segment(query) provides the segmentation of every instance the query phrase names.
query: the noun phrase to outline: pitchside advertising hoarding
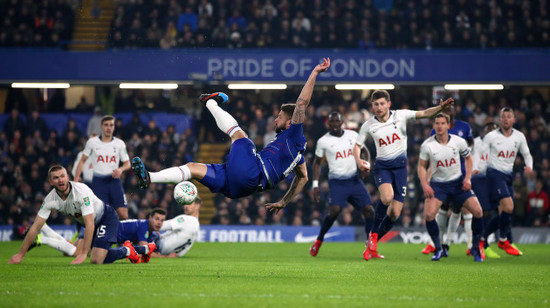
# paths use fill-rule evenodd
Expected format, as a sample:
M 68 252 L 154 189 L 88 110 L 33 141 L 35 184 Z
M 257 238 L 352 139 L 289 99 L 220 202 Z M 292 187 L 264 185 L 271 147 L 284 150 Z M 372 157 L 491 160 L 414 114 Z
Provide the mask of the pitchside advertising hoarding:
M 541 83 L 550 80 L 550 58 L 547 51 L 529 50 L 513 50 L 469 51 L 461 50 L 439 51 L 395 51 L 351 50 L 341 51 L 329 49 L 301 50 L 252 50 L 248 49 L 236 50 L 201 49 L 145 50 L 106 51 L 98 53 L 80 52 L 13 50 L 0 50 L 0 81 L 7 82 L 27 80 L 47 80 L 82 82 L 150 81 L 202 81 L 246 81 L 303 83 L 313 68 L 325 57 L 330 57 L 332 64 L 330 69 L 318 77 L 318 81 L 334 82 L 435 83 L 440 84 L 451 82 Z
M 306 226 L 302 227 L 284 226 L 237 226 L 203 225 L 200 230 L 198 242 L 247 242 L 278 243 L 285 242 L 308 243 L 315 241 L 319 231 L 319 227 Z M 392 230 L 383 238 L 381 242 L 401 242 L 407 244 L 427 244 L 430 238 L 425 228 L 397 228 Z M 525 244 L 550 244 L 550 228 L 513 228 L 513 235 L 516 243 Z M 332 227 L 325 236 L 325 242 L 364 242 L 366 238 L 363 227 Z M 49 226 L 69 241 L 76 231 L 75 226 L 55 225 Z M 13 240 L 14 226 L 2 225 L 0 229 L 0 241 L 8 241 Z M 467 236 L 461 228 L 451 240 L 452 243 L 467 243 Z

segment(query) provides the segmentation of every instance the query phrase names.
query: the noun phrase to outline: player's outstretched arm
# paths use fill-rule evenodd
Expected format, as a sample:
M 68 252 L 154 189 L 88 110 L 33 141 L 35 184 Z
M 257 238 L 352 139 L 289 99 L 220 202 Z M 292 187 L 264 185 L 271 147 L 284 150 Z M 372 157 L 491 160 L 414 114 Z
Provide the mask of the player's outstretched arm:
M 13 255 L 10 259 L 8 263 L 11 264 L 18 264 L 22 262 L 23 258 L 31 245 L 47 220 L 37 215 L 33 224 L 30 228 L 26 235 L 22 245 L 19 251 L 16 255 Z
M 454 100 L 453 98 L 449 98 L 444 101 L 440 98 L 440 105 L 423 110 L 419 111 L 418 112 L 417 110 L 415 115 L 416 119 L 427 118 L 432 117 L 439 113 L 440 112 L 449 108 L 454 104 Z
M 330 66 L 330 58 L 323 58 L 324 62 L 316 66 L 311 73 L 302 90 L 296 102 L 296 106 L 291 122 L 293 124 L 299 124 L 305 122 L 305 111 L 310 101 L 317 76 L 322 72 L 326 71 Z
M 275 203 L 270 203 L 266 204 L 266 208 L 271 211 L 275 211 L 275 213 L 282 209 L 295 197 L 297 193 L 301 191 L 307 182 L 308 178 L 307 172 L 306 163 L 304 163 L 299 165 L 294 168 L 295 176 L 288 190 L 281 200 Z

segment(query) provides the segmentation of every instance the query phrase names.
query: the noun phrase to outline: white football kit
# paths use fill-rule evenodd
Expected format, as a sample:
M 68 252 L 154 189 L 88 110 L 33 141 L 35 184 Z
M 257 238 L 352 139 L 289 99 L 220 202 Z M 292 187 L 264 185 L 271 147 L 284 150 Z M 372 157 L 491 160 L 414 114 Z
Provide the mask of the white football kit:
M 479 136 L 474 139 L 474 144 L 472 152 L 473 167 L 472 170 L 478 170 L 480 175 L 485 176 L 487 167 L 488 156 L 488 152 L 487 147 L 480 136 Z
M 93 165 L 90 161 L 86 162 L 82 171 L 82 177 L 85 183 L 90 184 L 92 183 L 93 177 Z M 76 170 L 78 165 L 79 164 L 83 154 L 83 151 L 80 151 L 77 155 L 77 156 L 74 162 L 72 172 L 73 178 L 76 174 Z
M 103 177 L 106 176 L 111 176 L 113 171 L 119 167 L 120 162 L 127 162 L 129 159 L 125 143 L 117 137 L 113 137 L 111 142 L 104 142 L 100 139 L 101 135 L 88 140 L 83 151 L 84 155 L 88 156 L 93 166 L 94 175 Z
M 70 192 L 65 201 L 58 194 L 54 188 L 46 197 L 37 215 L 47 220 L 52 210 L 54 209 L 58 211 L 74 218 L 83 225 L 85 225 L 82 216 L 93 214 L 95 224 L 99 224 L 104 212 L 104 204 L 92 191 L 89 187 L 82 183 L 69 181 L 69 185 L 71 185 Z
M 470 155 L 470 150 L 465 140 L 457 135 L 449 134 L 449 141 L 444 145 L 437 140 L 435 135 L 430 137 L 422 143 L 420 151 L 420 157 L 421 159 L 429 162 L 432 173 L 431 182 L 450 182 L 458 179 L 462 176 L 461 167 L 460 156 L 467 157 Z
M 513 174 L 513 166 L 519 149 L 523 157 L 527 167 L 533 168 L 533 160 L 528 147 L 526 139 L 523 133 L 515 129 L 512 129 L 512 133 L 508 138 L 502 134 L 500 128 L 489 133 L 484 137 L 483 141 L 489 152 L 488 161 L 488 168 L 492 168 L 505 174 Z
M 316 157 L 325 157 L 329 167 L 328 179 L 349 179 L 355 176 L 357 172 L 357 167 L 353 153 L 353 148 L 358 136 L 356 132 L 349 130 L 344 130 L 343 136 L 338 137 L 327 133 L 318 140 L 315 152 Z
M 189 251 L 196 240 L 197 240 L 200 227 L 199 221 L 196 217 L 188 215 L 180 215 L 172 219 L 164 221 L 160 231 L 167 231 L 160 235 L 159 244 L 159 252 L 164 255 L 167 255 L 171 253 L 176 253 L 178 257 L 182 257 Z
M 406 156 L 407 148 L 407 133 L 406 131 L 407 121 L 416 118 L 416 111 L 404 109 L 400 110 L 390 111 L 390 116 L 386 122 L 380 122 L 376 116 L 373 116 L 362 125 L 357 138 L 356 143 L 359 145 L 363 145 L 369 135 L 373 138 L 376 147 L 377 155 L 376 160 L 381 160 L 385 161 L 394 159 L 401 156 Z

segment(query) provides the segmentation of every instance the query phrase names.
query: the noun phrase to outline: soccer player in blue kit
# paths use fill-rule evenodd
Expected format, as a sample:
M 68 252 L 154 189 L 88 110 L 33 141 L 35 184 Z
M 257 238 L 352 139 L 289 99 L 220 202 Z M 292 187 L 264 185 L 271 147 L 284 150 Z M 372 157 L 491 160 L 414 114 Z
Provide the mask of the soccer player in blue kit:
M 201 95 L 199 99 L 204 103 L 215 119 L 219 129 L 231 136 L 232 145 L 225 164 L 214 164 L 190 163 L 181 166 L 168 168 L 157 172 L 151 172 L 147 171 L 141 159 L 136 156 L 132 161 L 132 168 L 141 188 L 147 188 L 150 183 L 177 183 L 194 178 L 214 192 L 220 192 L 230 198 L 234 199 L 250 195 L 255 192 L 274 188 L 278 183 L 294 171 L 295 177 L 283 198 L 277 202 L 265 204 L 267 209 L 277 212 L 286 206 L 308 181 L 307 170 L 303 154 L 306 144 L 302 125 L 305 119 L 305 111 L 310 101 L 317 76 L 330 67 L 330 59 L 326 58 L 323 62 L 314 68 L 304 86 L 295 104 L 285 104 L 281 106 L 281 110 L 275 121 L 277 135 L 275 139 L 264 148 L 261 152 L 257 153 L 254 143 L 249 139 L 247 134 L 240 128 L 236 120 L 218 105 L 228 102 L 228 96 L 221 92 Z

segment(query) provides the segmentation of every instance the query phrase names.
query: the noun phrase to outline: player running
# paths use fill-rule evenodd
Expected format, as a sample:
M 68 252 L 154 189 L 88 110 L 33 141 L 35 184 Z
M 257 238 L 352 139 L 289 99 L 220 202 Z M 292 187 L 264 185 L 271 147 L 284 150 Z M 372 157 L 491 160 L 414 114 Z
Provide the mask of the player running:
M 257 153 L 254 144 L 239 126 L 236 120 L 218 105 L 228 102 L 228 96 L 222 92 L 201 95 L 200 99 L 215 118 L 218 128 L 230 136 L 232 143 L 231 149 L 224 164 L 212 164 L 192 163 L 155 172 L 147 171 L 141 159 L 136 156 L 132 161 L 132 168 L 142 188 L 147 188 L 150 183 L 177 183 L 194 178 L 214 192 L 220 192 L 230 198 L 234 199 L 250 195 L 255 192 L 274 188 L 278 183 L 294 171 L 295 176 L 287 192 L 280 201 L 266 204 L 266 208 L 277 212 L 285 207 L 304 186 L 308 181 L 306 165 L 303 155 L 306 145 L 302 124 L 305 119 L 305 111 L 310 101 L 317 76 L 330 67 L 330 59 L 326 58 L 323 62 L 314 68 L 303 88 L 295 104 L 285 104 L 281 106 L 281 110 L 275 121 L 277 135 L 275 140 L 266 146 L 261 152 Z
M 484 231 L 483 231 L 480 243 L 480 248 L 485 254 L 487 258 L 500 258 L 500 256 L 486 244 L 485 246 L 482 244 L 486 243 L 484 233 L 490 229 L 492 234 L 498 227 L 498 214 L 491 219 L 491 224 L 495 226 L 492 229 L 487 222 L 494 213 L 498 211 L 498 201 L 491 200 L 488 186 L 486 172 L 489 153 L 483 141 L 484 136 L 488 133 L 498 128 L 498 125 L 490 121 L 489 123 L 485 124 L 480 136 L 479 136 L 474 139 L 474 145 L 472 153 L 473 164 L 472 179 L 472 189 L 475 193 L 482 207 L 484 218 Z
M 360 158 L 361 148 L 369 135 L 373 138 L 377 151 L 377 155 L 374 165 L 374 179 L 380 193 L 380 200 L 376 207 L 373 227 L 367 242 L 367 246 L 364 256 L 383 257 L 377 253 L 377 243 L 392 227 L 401 214 L 407 185 L 407 140 L 406 125 L 408 120 L 432 117 L 439 112 L 450 107 L 455 101 L 451 98 L 440 102 L 439 106 L 433 107 L 420 111 L 415 111 L 403 109 L 399 110 L 390 110 L 391 104 L 389 92 L 383 90 L 375 90 L 371 96 L 372 107 L 375 115 L 365 122 L 361 127 L 353 152 L 358 168 L 362 171 L 370 171 L 370 163 Z
M 471 152 L 465 140 L 448 132 L 450 120 L 448 115 L 441 113 L 435 117 L 434 124 L 436 135 L 430 137 L 421 145 L 418 169 L 418 175 L 422 185 L 425 197 L 425 207 L 424 211 L 426 222 L 426 227 L 434 244 L 435 250 L 431 261 L 438 261 L 442 257 L 448 256 L 447 251 L 443 250 L 440 242 L 439 231 L 435 216 L 444 201 L 450 199 L 454 204 L 466 207 L 474 216 L 472 220 L 473 240 L 471 252 L 476 262 L 483 262 L 479 246 L 479 242 L 482 230 L 482 210 L 477 198 L 471 188 L 471 181 L 472 163 Z M 461 174 L 460 156 L 465 157 L 465 176 Z M 433 173 L 429 184 L 426 170 L 428 163 Z
M 464 221 L 464 228 L 468 238 L 467 247 L 471 247 L 472 243 L 472 214 L 460 204 L 451 204 L 447 201 L 445 201 L 435 217 L 438 224 L 440 232 L 440 238 L 442 245 L 442 249 L 446 251 L 443 253 L 448 255 L 451 240 L 455 235 L 460 223 L 461 215 Z M 474 144 L 474 140 L 470 124 L 464 121 L 458 120 L 455 119 L 455 108 L 453 106 L 444 112 L 450 116 L 450 123 L 449 134 L 456 135 L 466 140 L 469 147 L 472 148 Z M 435 249 L 433 243 L 429 243 L 422 251 L 422 253 L 427 254 L 432 253 Z M 464 158 L 460 156 L 461 170 L 463 177 L 465 174 L 465 169 Z M 433 128 L 430 133 L 431 136 L 435 135 L 435 131 Z M 450 208 L 451 209 L 450 217 L 447 215 Z
M 507 234 L 511 233 L 511 215 L 514 209 L 513 196 L 513 167 L 519 150 L 525 162 L 524 172 L 528 175 L 533 171 L 533 159 L 530 153 L 526 139 L 523 133 L 513 128 L 515 121 L 514 111 L 510 108 L 506 107 L 501 109 L 500 116 L 500 129 L 492 131 L 485 136 L 483 142 L 489 152 L 487 167 L 487 179 L 489 186 L 490 197 L 494 200 L 499 202 L 499 238 L 498 247 L 504 250 L 511 255 L 519 256 L 521 253 L 518 249 L 510 244 Z
M 328 175 L 330 192 L 329 199 L 330 208 L 328 214 L 323 221 L 318 237 L 310 249 L 310 255 L 316 256 L 324 239 L 325 235 L 331 227 L 344 207 L 351 203 L 357 210 L 361 212 L 365 220 L 365 229 L 367 236 L 372 228 L 374 209 L 372 205 L 372 200 L 369 194 L 359 176 L 356 163 L 352 153 L 353 147 L 358 135 L 355 131 L 342 129 L 343 120 L 341 116 L 338 112 L 334 112 L 329 115 L 329 125 L 330 131 L 323 136 L 318 140 L 315 152 L 315 159 L 313 163 L 313 196 L 316 203 L 320 202 L 320 195 L 318 185 L 321 169 L 321 165 L 323 161 L 328 161 L 329 173 Z

